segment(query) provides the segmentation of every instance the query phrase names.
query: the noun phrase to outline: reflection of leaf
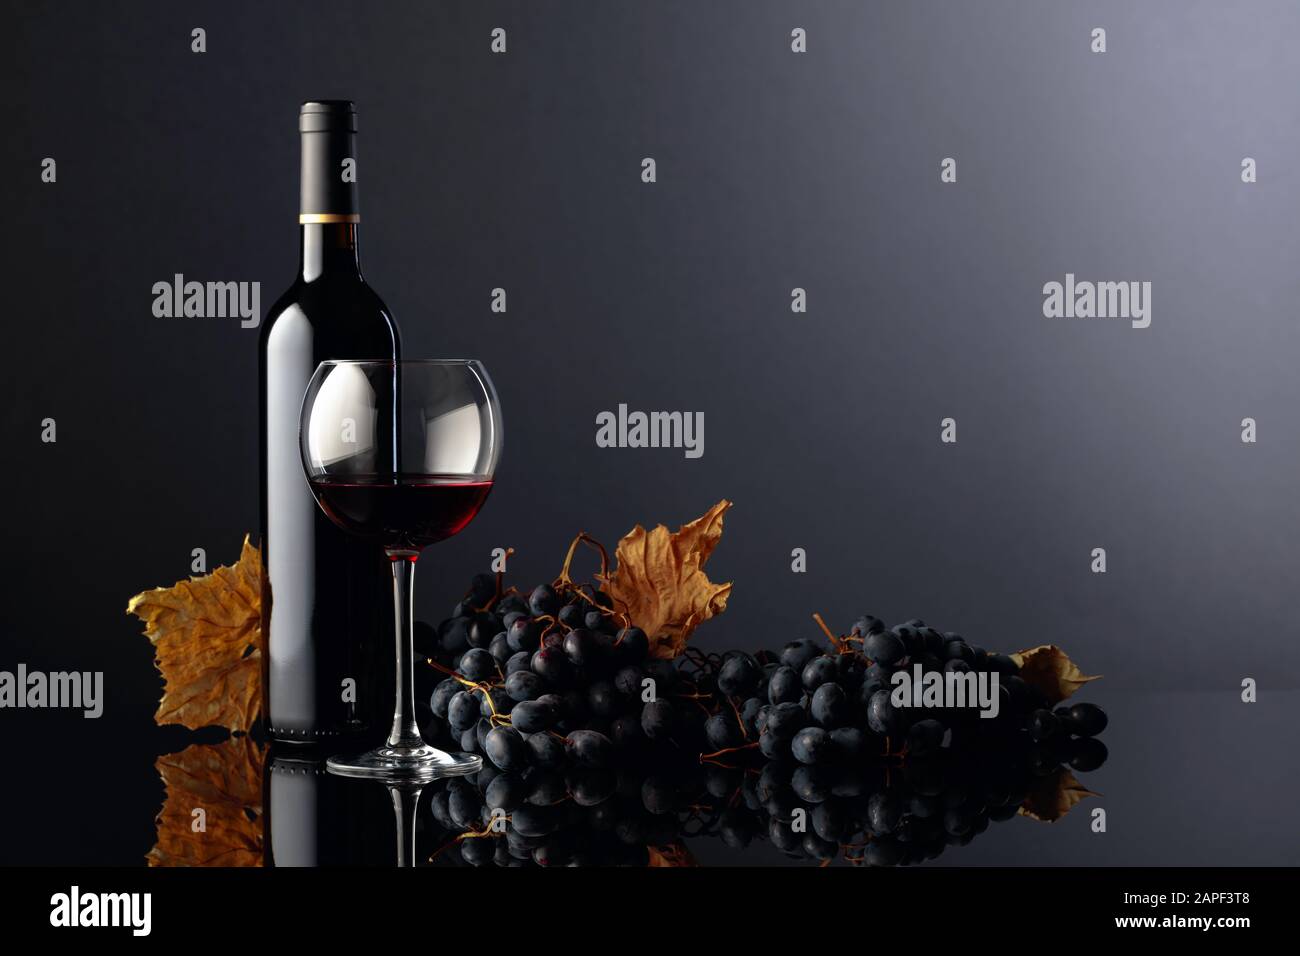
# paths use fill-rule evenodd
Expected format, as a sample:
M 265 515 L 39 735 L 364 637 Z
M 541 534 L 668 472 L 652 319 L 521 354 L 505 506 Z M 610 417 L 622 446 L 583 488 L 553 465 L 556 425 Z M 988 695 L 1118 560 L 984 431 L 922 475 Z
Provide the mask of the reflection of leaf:
M 164 692 L 154 719 L 160 724 L 178 723 L 193 729 L 214 724 L 233 730 L 250 730 L 261 712 L 260 553 L 245 538 L 237 565 L 219 567 L 207 576 L 182 581 L 169 588 L 156 588 L 131 598 L 126 611 L 145 621 L 145 634 L 155 646 L 155 662 L 164 677 Z
M 264 749 L 242 734 L 217 745 L 192 745 L 183 751 L 159 757 L 155 766 L 166 787 L 166 800 L 156 820 L 156 843 L 147 856 L 150 866 L 218 866 L 245 867 L 262 865 L 261 786 Z M 202 820 L 203 830 L 194 831 L 198 820 Z
M 683 526 L 674 534 L 661 524 L 648 532 L 639 524 L 619 541 L 616 552 L 617 567 L 603 583 L 615 606 L 650 637 L 652 657 L 672 659 L 683 651 L 692 632 L 699 623 L 724 611 L 732 588 L 731 583 L 717 584 L 710 581 L 702 569 L 721 537 L 724 513 L 732 504 L 724 499 L 699 518 Z
M 1060 768 L 1055 772 L 1039 779 L 1036 785 L 1023 802 L 1019 810 L 1020 814 L 1042 822 L 1054 822 L 1064 816 L 1078 803 L 1087 797 L 1101 795 L 1084 788 L 1068 769 Z
M 674 843 L 669 845 L 647 847 L 648 855 L 647 867 L 697 867 L 698 864 L 683 843 Z
M 1029 684 L 1047 696 L 1050 704 L 1054 705 L 1067 698 L 1085 683 L 1098 679 L 1100 675 L 1086 677 L 1062 649 L 1054 645 L 1043 645 L 1009 655 L 1020 667 L 1019 675 Z

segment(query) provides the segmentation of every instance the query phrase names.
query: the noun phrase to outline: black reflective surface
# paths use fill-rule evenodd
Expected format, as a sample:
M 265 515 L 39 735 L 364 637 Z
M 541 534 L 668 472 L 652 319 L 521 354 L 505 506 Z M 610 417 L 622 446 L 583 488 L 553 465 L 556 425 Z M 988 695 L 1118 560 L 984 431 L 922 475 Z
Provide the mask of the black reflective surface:
M 331 777 L 309 762 L 275 755 L 264 765 L 259 748 L 163 727 L 152 733 L 154 748 L 98 736 L 93 721 L 79 721 L 79 767 L 44 759 L 37 736 L 14 736 L 16 767 L 0 797 L 5 818 L 22 823 L 9 829 L 4 862 L 17 864 L 142 865 L 155 845 L 247 843 L 250 852 L 214 863 L 397 866 L 400 845 L 409 846 L 410 831 L 397 835 L 402 806 L 382 784 Z M 1108 694 L 1096 683 L 1087 696 L 1106 708 L 1112 721 L 1104 736 L 1110 755 L 1101 768 L 1074 776 L 1098 796 L 1085 798 L 1055 823 L 1040 822 L 1021 815 L 991 823 L 970 841 L 950 840 L 933 865 L 1290 865 L 1300 846 L 1286 806 L 1259 802 L 1258 793 L 1293 793 L 1300 780 L 1289 720 L 1300 694 L 1265 694 L 1257 704 L 1242 704 L 1235 693 Z M 639 811 L 616 813 L 602 845 L 620 848 L 591 863 L 646 863 L 654 856 L 645 848 L 657 846 L 661 858 L 707 865 L 790 865 L 799 863 L 774 846 L 765 830 L 736 824 L 746 816 L 744 788 L 721 798 L 682 790 L 675 813 L 656 818 L 644 812 L 644 792 L 634 768 L 609 806 Z M 462 848 L 493 837 L 465 838 L 438 822 L 432 804 L 446 798 L 444 782 L 425 787 L 413 812 L 415 849 L 411 859 L 422 865 L 458 865 L 481 851 Z M 868 787 L 908 780 L 906 760 L 867 771 Z M 577 808 L 571 780 L 557 799 L 557 820 L 592 816 L 594 807 Z M 168 805 L 155 762 L 163 749 L 170 780 L 180 780 Z M 194 807 L 206 807 L 207 835 L 174 826 L 192 821 Z M 1093 832 L 1092 810 L 1106 810 L 1106 833 Z M 626 827 L 628 816 L 641 820 L 639 834 Z M 584 850 L 583 838 L 575 837 L 571 846 Z M 240 831 L 236 841 L 222 827 Z

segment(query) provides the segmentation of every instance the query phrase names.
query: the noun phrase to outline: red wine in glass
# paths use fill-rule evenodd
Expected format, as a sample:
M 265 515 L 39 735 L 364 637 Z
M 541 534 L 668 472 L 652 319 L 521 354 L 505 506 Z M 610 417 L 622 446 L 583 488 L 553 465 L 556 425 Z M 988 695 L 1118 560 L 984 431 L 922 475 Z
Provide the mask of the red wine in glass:
M 362 475 L 311 478 L 312 488 L 321 506 L 333 521 L 350 533 L 376 541 L 386 549 L 417 550 L 457 534 L 471 522 L 486 500 L 492 488 L 492 479 L 457 476 L 403 475 Z

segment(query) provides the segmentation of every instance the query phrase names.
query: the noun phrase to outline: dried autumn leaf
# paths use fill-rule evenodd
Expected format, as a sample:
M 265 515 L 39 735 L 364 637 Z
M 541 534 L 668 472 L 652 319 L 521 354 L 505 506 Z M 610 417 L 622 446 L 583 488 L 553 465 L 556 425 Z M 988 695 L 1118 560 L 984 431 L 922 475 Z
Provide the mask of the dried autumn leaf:
M 647 867 L 695 867 L 699 865 L 686 847 L 680 843 L 675 843 L 662 846 L 647 846 L 648 856 Z
M 620 540 L 616 550 L 617 568 L 601 582 L 617 608 L 650 637 L 650 657 L 672 659 L 682 652 L 695 626 L 724 610 L 733 585 L 712 583 L 702 569 L 722 535 L 723 515 L 732 503 L 724 498 L 698 519 L 683 525 L 674 534 L 661 524 L 649 532 L 639 524 Z
M 1084 788 L 1068 769 L 1062 768 L 1056 772 L 1040 779 L 1037 785 L 1027 796 L 1019 810 L 1019 814 L 1041 822 L 1054 822 L 1067 814 L 1074 806 L 1087 797 L 1101 795 Z
M 262 865 L 263 837 L 261 821 L 262 803 L 261 790 L 264 749 L 245 736 L 237 736 L 217 745 L 193 745 L 180 752 L 159 757 L 155 766 L 166 788 L 166 800 L 156 820 L 156 843 L 147 856 L 150 866 L 218 866 L 245 867 Z M 201 817 L 204 827 L 196 833 L 195 824 Z
M 1102 675 L 1086 676 L 1062 649 L 1054 645 L 1043 645 L 1008 655 L 1020 666 L 1019 676 L 1047 696 L 1050 704 L 1054 705 L 1067 698 L 1086 683 L 1097 679 Z
M 233 566 L 221 566 L 208 575 L 179 582 L 170 588 L 156 588 L 131 598 L 126 611 L 145 622 L 145 633 L 156 649 L 155 663 L 164 677 L 164 692 L 154 719 L 159 724 L 178 723 L 192 729 L 213 725 L 244 731 L 251 729 L 261 713 L 260 552 L 245 538 L 239 561 Z

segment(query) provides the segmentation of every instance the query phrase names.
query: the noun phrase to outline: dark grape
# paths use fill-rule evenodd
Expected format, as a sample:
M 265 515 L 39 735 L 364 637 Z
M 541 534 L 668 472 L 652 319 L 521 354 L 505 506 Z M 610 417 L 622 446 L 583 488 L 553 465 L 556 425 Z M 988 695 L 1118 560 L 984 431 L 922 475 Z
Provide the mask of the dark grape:
M 848 715 L 849 703 L 847 696 L 838 683 L 825 683 L 819 687 L 813 695 L 810 710 L 812 719 L 825 728 L 834 728 L 844 722 Z
M 1084 701 L 1073 705 L 1070 709 L 1070 715 L 1075 734 L 1085 737 L 1094 737 L 1101 733 L 1106 727 L 1108 723 L 1108 717 L 1100 707 Z
M 627 664 L 639 664 L 646 659 L 649 649 L 648 638 L 640 628 L 631 627 L 620 630 L 617 636 L 615 646 L 620 660 Z
M 487 736 L 493 728 L 491 721 L 487 718 L 481 716 L 474 727 L 475 743 L 475 748 L 478 753 L 484 753 Z
M 586 613 L 585 606 L 579 602 L 573 602 L 562 607 L 558 614 L 558 620 L 567 627 L 572 628 L 579 627 L 583 625 Z
M 904 721 L 898 710 L 894 708 L 889 699 L 891 693 L 887 690 L 881 690 L 874 693 L 868 702 L 867 715 L 868 726 L 875 733 L 888 736 L 897 736 L 903 727 Z
M 819 656 L 806 664 L 801 674 L 801 682 L 805 690 L 810 692 L 814 691 L 823 684 L 834 681 L 838 673 L 837 667 L 834 659 L 828 656 Z
M 584 766 L 600 768 L 609 766 L 613 761 L 615 751 L 612 743 L 605 735 L 589 730 L 578 730 L 569 734 L 566 740 L 566 752 L 579 763 Z
M 795 733 L 805 725 L 807 717 L 803 707 L 796 703 L 784 703 L 772 707 L 762 730 L 763 734 L 773 736 L 779 739 L 788 740 L 793 737 Z
M 474 648 L 487 648 L 493 637 L 502 630 L 500 618 L 489 612 L 481 612 L 474 615 L 468 630 L 468 644 Z
M 675 715 L 673 707 L 669 702 L 661 700 L 654 700 L 644 705 L 642 710 L 641 721 L 642 730 L 647 737 L 653 740 L 665 739 L 670 736 L 675 726 Z
M 461 657 L 457 667 L 459 673 L 470 680 L 475 681 L 483 681 L 496 673 L 496 661 L 490 652 L 478 646 L 469 649 Z
M 476 790 L 472 788 L 466 788 L 450 791 L 448 798 L 448 815 L 454 825 L 461 828 L 466 828 L 476 825 L 479 821 L 483 805 Z
M 551 806 L 526 804 L 515 809 L 510 816 L 510 828 L 526 837 L 543 837 L 554 831 L 559 822 L 558 817 Z
M 943 652 L 942 657 L 946 660 L 960 660 L 971 666 L 974 662 L 974 653 L 964 640 L 956 639 L 944 643 L 942 648 Z
M 443 650 L 451 654 L 459 654 L 469 647 L 468 631 L 470 622 L 470 618 L 457 616 L 441 623 L 439 630 L 439 640 Z
M 639 718 L 624 716 L 612 721 L 610 727 L 610 738 L 621 751 L 632 751 L 646 740 Z
M 833 745 L 829 733 L 821 727 L 807 727 L 797 732 L 791 743 L 792 756 L 802 764 L 814 765 L 825 763 L 829 761 L 833 752 Z
M 509 645 L 508 638 L 506 632 L 501 632 L 493 638 L 488 647 L 489 652 L 498 663 L 505 664 L 513 653 Z
M 866 753 L 866 747 L 867 739 L 863 731 L 855 727 L 839 727 L 829 733 L 837 756 L 844 759 L 854 759 Z
M 485 805 L 492 809 L 501 809 L 507 813 L 524 804 L 529 790 L 524 778 L 512 773 L 502 773 L 495 776 L 484 790 Z M 471 840 L 466 842 L 479 842 Z
M 827 800 L 814 808 L 810 818 L 814 832 L 823 840 L 835 845 L 837 853 L 840 844 L 849 834 L 849 818 L 840 803 L 835 800 Z
M 733 716 L 728 713 L 720 713 L 710 717 L 705 723 L 705 733 L 710 745 L 716 750 L 721 750 L 738 746 L 742 743 L 743 739 Z
M 558 612 L 560 604 L 557 592 L 549 585 L 543 584 L 537 586 L 531 593 L 528 600 L 529 609 L 534 616 L 553 616 Z
M 800 765 L 791 774 L 791 788 L 803 803 L 811 804 L 820 803 L 831 797 L 831 785 L 832 779 L 825 768 L 806 765 Z
M 479 704 L 471 693 L 461 690 L 452 696 L 448 704 L 447 715 L 450 726 L 455 732 L 460 733 L 472 728 L 479 718 Z
M 752 736 L 760 732 L 761 728 L 758 727 L 758 715 L 766 705 L 758 698 L 747 699 L 741 709 L 741 720 L 748 734 Z
M 509 696 L 516 701 L 521 702 L 535 699 L 545 693 L 547 683 L 533 671 L 520 669 L 515 671 L 507 676 L 504 685 L 504 689 Z
M 735 654 L 728 657 L 722 665 L 718 678 L 719 691 L 729 696 L 749 697 L 757 688 L 761 677 L 761 669 L 753 657 L 747 654 Z
M 803 639 L 786 644 L 780 655 L 780 664 L 800 673 L 814 659 L 821 656 L 821 651 L 816 642 L 807 639 Z
M 529 737 L 526 741 L 531 753 L 531 762 L 537 767 L 545 769 L 552 769 L 562 765 L 565 755 L 564 746 L 562 741 L 545 733 L 536 733 Z
M 837 843 L 824 839 L 814 832 L 804 834 L 801 844 L 801 848 L 806 856 L 812 859 L 826 861 L 835 859 L 839 852 L 839 847 Z
M 1033 712 L 1030 716 L 1028 727 L 1031 736 L 1038 741 L 1048 740 L 1060 731 L 1060 721 L 1050 710 L 1042 709 Z
M 797 702 L 803 691 L 800 672 L 791 667 L 783 665 L 777 668 L 768 681 L 768 699 L 771 704 L 777 704 L 791 702 Z
M 885 625 L 880 619 L 870 615 L 865 615 L 853 623 L 850 632 L 853 636 L 860 637 L 864 637 L 871 633 L 885 629 Z
M 1083 772 L 1089 772 L 1097 769 L 1106 761 L 1109 751 L 1103 742 L 1093 737 L 1084 737 L 1075 741 L 1073 747 L 1073 753 L 1069 762 L 1074 769 Z
M 791 747 L 790 738 L 783 737 L 767 732 L 762 732 L 759 737 L 759 750 L 769 760 L 789 759 L 791 755 Z
M 598 681 L 590 686 L 588 690 L 588 704 L 591 712 L 599 717 L 611 717 L 618 711 L 621 701 L 620 695 L 609 681 Z
M 519 703 L 515 705 L 510 714 L 512 725 L 520 732 L 526 734 L 536 734 L 549 730 L 554 726 L 557 717 L 554 707 L 548 703 L 535 700 Z
M 903 814 L 903 808 L 897 798 L 891 794 L 883 791 L 872 794 L 867 803 L 867 822 L 873 834 L 877 836 L 884 836 L 890 833 L 898 826 Z
M 480 694 L 480 715 L 484 717 L 490 717 L 494 715 L 507 715 L 511 712 L 515 703 L 501 687 L 494 687 Z
M 534 653 L 531 663 L 532 671 L 549 683 L 556 686 L 564 686 L 572 675 L 572 665 L 567 656 L 561 648 L 552 646 L 544 646 Z
M 517 653 L 524 651 L 532 652 L 536 650 L 540 643 L 542 628 L 540 624 L 525 617 L 521 617 L 512 623 L 507 632 L 508 642 L 511 650 Z
M 513 612 L 527 613 L 529 609 L 525 600 L 520 594 L 511 593 L 504 596 L 495 604 L 494 609 L 497 613 L 503 615 Z
M 430 702 L 430 708 L 435 715 L 445 720 L 448 716 L 448 706 L 452 698 L 462 690 L 463 686 L 453 678 L 448 677 L 437 684 L 432 694 Z
M 596 642 L 593 633 L 585 628 L 576 628 L 571 630 L 563 637 L 563 650 L 571 662 L 577 666 L 582 666 L 590 662 L 596 653 Z
M 881 631 L 871 633 L 864 642 L 864 654 L 874 662 L 888 666 L 893 665 L 900 661 L 907 653 L 903 641 L 895 631 Z
M 936 719 L 928 718 L 917 721 L 908 729 L 907 738 L 907 746 L 909 754 L 913 756 L 924 756 L 937 750 L 941 747 L 945 733 L 944 725 Z
M 613 684 L 619 692 L 629 696 L 639 695 L 642 689 L 641 682 L 645 676 L 643 672 L 637 665 L 629 665 L 621 668 L 615 673 Z

